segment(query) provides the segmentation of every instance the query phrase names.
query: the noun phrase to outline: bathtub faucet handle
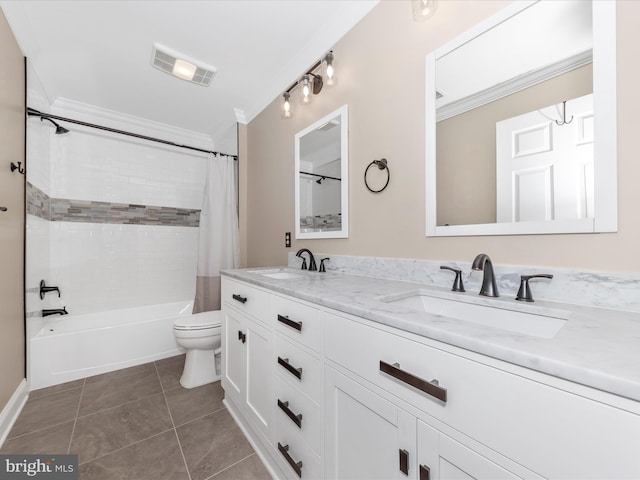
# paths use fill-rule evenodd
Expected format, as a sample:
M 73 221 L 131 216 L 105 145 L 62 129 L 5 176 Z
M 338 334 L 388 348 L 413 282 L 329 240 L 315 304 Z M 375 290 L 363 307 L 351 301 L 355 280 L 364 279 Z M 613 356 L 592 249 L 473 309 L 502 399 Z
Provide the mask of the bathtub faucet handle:
M 46 286 L 45 280 L 41 280 L 40 283 L 39 287 L 40 287 L 39 291 L 40 299 L 43 300 L 46 293 L 50 292 L 55 291 L 58 293 L 59 299 L 61 295 L 59 288 L 60 287 L 50 286 Z

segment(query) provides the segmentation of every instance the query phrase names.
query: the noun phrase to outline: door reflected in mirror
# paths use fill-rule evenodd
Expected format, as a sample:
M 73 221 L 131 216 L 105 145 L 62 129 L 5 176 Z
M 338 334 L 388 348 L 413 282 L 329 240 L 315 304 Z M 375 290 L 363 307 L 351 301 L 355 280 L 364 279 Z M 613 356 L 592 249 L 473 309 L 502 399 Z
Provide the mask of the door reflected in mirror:
M 543 1 L 514 4 L 428 56 L 426 77 L 427 193 L 427 236 L 594 232 L 617 230 L 616 184 L 615 8 L 608 2 Z
M 348 238 L 348 122 L 347 105 L 324 117 L 295 135 L 295 204 L 296 238 L 300 239 L 317 238 Z

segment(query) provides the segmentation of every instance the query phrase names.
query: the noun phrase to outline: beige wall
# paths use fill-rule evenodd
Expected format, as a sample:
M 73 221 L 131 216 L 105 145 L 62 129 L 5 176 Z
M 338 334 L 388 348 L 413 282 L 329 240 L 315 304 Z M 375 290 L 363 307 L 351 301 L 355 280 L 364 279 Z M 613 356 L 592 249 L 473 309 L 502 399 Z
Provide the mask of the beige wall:
M 246 204 L 246 266 L 282 265 L 286 263 L 288 250 L 284 246 L 284 231 L 294 231 L 293 137 L 295 133 L 345 103 L 349 105 L 350 141 L 350 239 L 294 241 L 291 251 L 305 246 L 315 252 L 368 256 L 470 261 L 481 251 L 490 254 L 496 264 L 522 264 L 613 271 L 640 271 L 640 257 L 635 253 L 640 241 L 639 189 L 640 171 L 635 142 L 640 123 L 635 110 L 640 103 L 640 68 L 637 64 L 637 20 L 640 16 L 640 2 L 618 1 L 618 164 L 619 232 L 612 234 L 432 238 L 425 238 L 424 133 L 424 67 L 426 54 L 506 5 L 503 0 L 470 2 L 462 1 L 440 2 L 437 14 L 426 23 L 413 23 L 409 1 L 383 1 L 334 46 L 339 84 L 332 89 L 325 89 L 308 108 L 297 108 L 293 119 L 286 121 L 279 119 L 279 97 L 248 125 L 247 139 Z M 363 185 L 362 175 L 368 163 L 382 157 L 388 158 L 392 177 L 388 188 L 381 194 L 370 194 Z
M 21 162 L 24 167 L 25 115 L 24 104 L 25 92 L 24 59 L 3 14 L 0 9 L 0 205 L 7 208 L 7 212 L 0 212 L 0 403 L 1 412 L 24 377 L 25 338 L 24 333 L 24 199 L 25 177 L 17 172 L 10 172 L 10 162 Z
M 436 129 L 437 189 L 437 225 L 460 225 L 490 223 L 496 223 L 496 123 L 509 118 L 592 93 L 593 89 L 593 73 L 592 65 L 587 65 L 459 115 L 438 122 Z

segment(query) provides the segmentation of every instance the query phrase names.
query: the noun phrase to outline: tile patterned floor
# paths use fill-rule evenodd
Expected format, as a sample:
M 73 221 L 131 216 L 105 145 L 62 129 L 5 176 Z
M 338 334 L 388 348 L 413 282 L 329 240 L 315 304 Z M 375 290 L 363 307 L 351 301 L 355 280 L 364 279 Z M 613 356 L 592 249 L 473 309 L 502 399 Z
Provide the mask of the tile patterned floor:
M 31 392 L 29 399 L 0 451 L 4 454 L 79 454 L 79 480 L 265 480 L 271 478 L 252 448 L 222 404 L 224 393 L 219 382 L 192 389 L 185 389 L 178 383 L 185 360 L 182 355 Z

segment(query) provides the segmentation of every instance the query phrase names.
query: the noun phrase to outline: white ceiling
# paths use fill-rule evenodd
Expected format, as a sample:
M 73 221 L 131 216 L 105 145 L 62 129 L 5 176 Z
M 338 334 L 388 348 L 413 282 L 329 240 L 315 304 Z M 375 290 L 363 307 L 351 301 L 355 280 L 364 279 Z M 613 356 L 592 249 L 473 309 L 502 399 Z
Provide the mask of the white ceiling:
M 234 132 L 237 119 L 249 121 L 287 88 L 328 50 L 380 0 L 228 0 L 184 1 L 167 0 L 107 1 L 12 1 L 2 0 L 0 4 L 24 53 L 33 66 L 51 102 L 67 99 L 206 134 L 212 138 L 216 149 L 235 154 Z M 217 68 L 217 74 L 208 88 L 181 80 L 153 68 L 150 63 L 154 41 Z

